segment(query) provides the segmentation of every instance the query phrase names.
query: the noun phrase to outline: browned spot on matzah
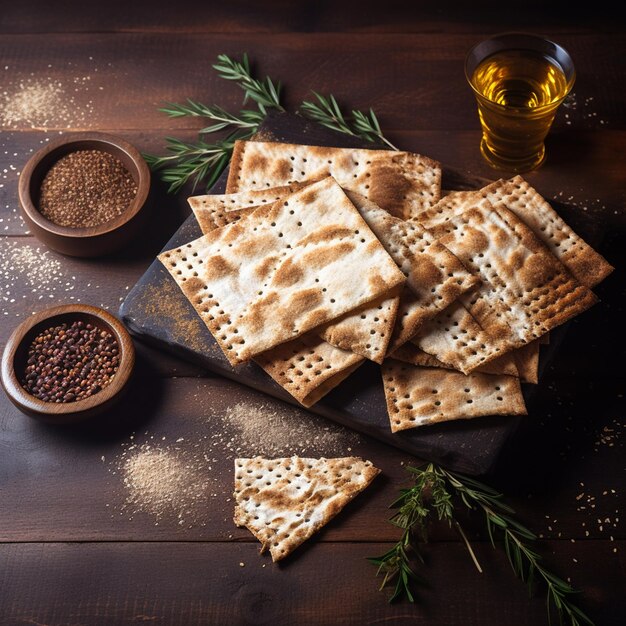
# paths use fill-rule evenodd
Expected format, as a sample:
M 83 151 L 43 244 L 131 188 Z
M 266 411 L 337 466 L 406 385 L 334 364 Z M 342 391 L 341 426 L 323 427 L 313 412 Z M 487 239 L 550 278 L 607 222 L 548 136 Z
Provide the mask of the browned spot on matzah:
M 336 225 L 332 225 L 328 227 L 319 229 L 318 231 L 304 236 L 298 241 L 298 245 L 304 246 L 308 245 L 312 245 L 320 243 L 328 243 L 346 238 L 352 238 L 355 232 L 351 229 Z M 350 242 L 344 242 L 344 245 L 351 245 Z
M 287 287 L 295 285 L 304 277 L 304 273 L 300 266 L 294 263 L 291 259 L 286 259 L 280 266 L 273 276 L 272 280 L 272 284 L 279 287 Z M 277 258 L 274 262 L 278 260 Z
M 581 283 L 588 287 L 593 287 L 604 279 L 614 269 L 607 261 L 570 228 L 543 197 L 519 175 L 510 180 L 499 180 L 481 190 L 482 195 L 495 204 L 501 203 L 520 218 Z

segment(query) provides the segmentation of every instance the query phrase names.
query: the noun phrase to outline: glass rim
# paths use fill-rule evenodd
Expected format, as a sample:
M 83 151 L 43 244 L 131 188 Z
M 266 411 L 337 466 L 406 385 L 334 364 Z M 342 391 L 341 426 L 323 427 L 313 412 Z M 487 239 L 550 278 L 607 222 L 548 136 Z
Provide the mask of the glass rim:
M 576 80 L 576 71 L 572 57 L 564 47 L 548 38 L 536 34 L 512 31 L 495 34 L 474 44 L 467 52 L 464 62 L 464 72 L 466 80 L 476 97 L 487 103 L 504 111 L 517 109 L 522 107 L 512 107 L 498 103 L 484 96 L 473 84 L 472 75 L 476 67 L 489 56 L 504 50 L 531 50 L 545 53 L 563 72 L 567 80 L 567 87 L 563 97 L 553 102 L 535 107 L 533 107 L 533 111 L 540 111 L 557 106 L 570 94 Z M 488 53 L 481 56 L 479 61 L 475 63 L 471 72 L 468 71 L 471 58 L 481 46 L 489 47 L 489 43 L 494 45 Z M 498 43 L 502 44 L 499 48 Z

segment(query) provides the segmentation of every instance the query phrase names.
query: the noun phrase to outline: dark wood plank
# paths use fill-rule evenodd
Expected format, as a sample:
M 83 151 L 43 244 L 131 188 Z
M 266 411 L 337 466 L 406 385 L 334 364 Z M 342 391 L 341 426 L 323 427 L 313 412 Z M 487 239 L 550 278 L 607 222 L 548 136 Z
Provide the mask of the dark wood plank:
M 368 33 L 379 32 L 463 32 L 482 31 L 487 25 L 494 32 L 537 28 L 539 13 L 542 28 L 566 32 L 573 29 L 585 31 L 595 29 L 618 30 L 620 22 L 611 3 L 601 3 L 602 9 L 597 6 L 573 5 L 566 12 L 561 5 L 550 6 L 536 0 L 511 1 L 505 6 L 494 0 L 481 3 L 480 10 L 457 2 L 421 3 L 408 3 L 401 0 L 391 0 L 381 7 L 380 3 L 369 0 L 361 1 L 292 3 L 285 0 L 268 2 L 256 5 L 242 0 L 236 0 L 225 5 L 218 3 L 194 4 L 193 11 L 181 11 L 180 7 L 161 0 L 125 2 L 118 0 L 109 1 L 106 9 L 74 0 L 61 0 L 54 11 L 47 10 L 49 5 L 41 0 L 7 6 L 0 19 L 0 31 L 9 33 L 90 32 L 117 31 L 171 31 L 218 33 L 277 32 L 294 31 L 298 32 L 333 31 Z
M 271 455 L 363 456 L 382 469 L 384 473 L 323 532 L 323 540 L 394 540 L 399 532 L 386 521 L 392 513 L 388 508 L 400 488 L 411 484 L 404 466 L 417 460 L 394 449 L 346 430 L 309 413 L 221 378 L 189 379 L 157 379 L 150 362 L 140 361 L 129 397 L 115 411 L 91 424 L 64 428 L 44 425 L 22 415 L 0 394 L 0 481 L 3 502 L 10 504 L 0 508 L 0 541 L 181 540 L 247 539 L 247 531 L 235 529 L 232 520 L 233 459 L 237 456 Z M 544 395 L 555 397 L 529 418 L 518 439 L 514 440 L 488 482 L 502 489 L 524 522 L 544 537 L 616 539 L 624 538 L 622 481 L 623 427 L 615 417 L 624 410 L 624 399 L 610 395 L 602 413 L 570 414 L 557 407 L 560 402 L 569 409 L 571 397 L 549 388 Z M 129 458 L 145 458 L 145 445 L 197 467 L 197 472 L 182 472 L 193 492 L 170 507 L 142 501 L 137 505 L 124 506 L 129 492 L 122 479 L 130 474 L 119 470 Z M 465 518 L 469 534 L 485 537 L 481 515 Z M 164 462 L 150 469 L 156 480 L 168 480 L 171 467 Z M 458 540 L 457 535 L 436 524 L 434 539 Z M 177 516 L 187 501 L 191 510 L 186 523 L 180 524 Z
M 253 456 L 265 452 L 275 456 L 290 456 L 297 453 L 314 456 L 361 456 L 372 459 L 385 473 L 328 532 L 328 538 L 371 537 L 372 533 L 384 539 L 393 539 L 397 530 L 387 523 L 389 505 L 397 485 L 406 480 L 402 464 L 413 461 L 409 456 L 340 428 L 321 418 L 220 378 L 158 380 L 151 370 L 151 363 L 140 363 L 135 382 L 125 403 L 103 419 L 82 427 L 54 428 L 36 422 L 18 412 L 2 393 L 0 400 L 0 441 L 3 482 L 2 495 L 5 502 L 20 502 L 20 506 L 3 506 L 0 512 L 0 539 L 5 540 L 46 540 L 177 539 L 182 540 L 246 538 L 246 532 L 235 529 L 232 520 L 233 465 L 235 456 Z M 182 473 L 199 492 L 188 523 L 180 524 L 177 516 L 183 506 L 165 507 L 163 519 L 157 520 L 158 506 L 123 506 L 128 493 L 123 481 L 125 474 L 118 469 L 128 458 L 144 454 L 145 444 L 198 467 L 198 473 Z M 151 469 L 155 476 L 168 477 L 169 466 L 158 464 Z M 268 437 L 266 419 L 272 419 L 272 434 Z M 249 412 L 252 423 L 246 427 Z
M 63 544 L 11 544 L 0 546 L 2 563 L 0 610 L 6 624 L 89 624 L 93 626 L 145 622 L 191 626 L 203 624 L 262 624 L 371 625 L 384 623 L 447 626 L 451 624 L 508 624 L 512 626 L 533 626 L 547 623 L 543 590 L 531 599 L 524 585 L 515 579 L 503 554 L 484 544 L 474 546 L 485 571 L 479 575 L 460 544 L 437 544 L 424 547 L 428 565 L 421 568 L 429 584 L 420 590 L 417 603 L 387 604 L 385 594 L 379 593 L 373 567 L 365 563 L 365 557 L 385 551 L 389 544 L 311 544 L 278 567 L 266 557 L 259 556 L 256 544 L 162 543 Z M 604 541 L 541 543 L 549 565 L 564 575 L 571 575 L 572 584 L 585 592 L 575 599 L 596 623 L 605 626 L 621 626 L 626 618 L 626 604 L 623 593 L 624 541 L 616 545 L 617 553 Z
M 311 88 L 324 93 L 331 91 L 348 106 L 364 109 L 373 106 L 387 130 L 465 130 L 478 128 L 474 99 L 463 75 L 463 60 L 470 47 L 488 33 L 449 35 L 429 34 L 411 35 L 373 34 L 367 37 L 342 34 L 213 35 L 189 34 L 184 37 L 166 34 L 144 34 L 4 35 L 0 36 L 0 55 L 3 60 L 3 89 L 9 101 L 30 85 L 55 85 L 61 101 L 44 116 L 10 120 L 12 128 L 48 128 L 149 129 L 190 127 L 187 119 L 166 123 L 157 106 L 189 97 L 235 109 L 241 106 L 241 89 L 218 78 L 209 66 L 220 52 L 238 57 L 246 50 L 262 72 L 286 84 L 286 103 L 295 109 L 303 99 L 310 97 Z M 556 39 L 570 50 L 577 67 L 576 109 L 570 108 L 568 120 L 583 119 L 589 128 L 625 129 L 626 93 L 614 87 L 623 76 L 626 42 L 621 35 L 563 34 Z M 564 126 L 566 110 L 558 116 Z
M 249 53 L 261 71 L 283 80 L 292 110 L 313 89 L 334 93 L 349 106 L 376 109 L 387 135 L 401 147 L 424 153 L 473 176 L 495 177 L 478 155 L 479 132 L 474 104 L 462 76 L 462 60 L 467 48 L 487 34 L 511 29 L 541 31 L 571 49 L 579 76 L 571 106 L 560 110 L 548 143 L 548 162 L 527 179 L 576 222 L 608 231 L 600 248 L 618 269 L 597 291 L 603 301 L 573 323 L 537 391 L 537 404 L 487 480 L 506 493 L 521 519 L 541 536 L 562 541 L 539 541 L 548 564 L 582 590 L 581 605 L 598 625 L 625 623 L 623 500 L 624 333 L 620 333 L 626 296 L 624 238 L 626 178 L 623 150 L 626 115 L 623 21 L 599 4 L 564 10 L 532 1 L 460 6 L 456 3 L 327 3 L 207 3 L 189 10 L 159 0 L 109 3 L 106 9 L 70 0 L 50 5 L 34 0 L 7 6 L 0 13 L 0 70 L 3 78 L 0 111 L 20 85 L 60 83 L 61 98 L 43 120 L 23 120 L 0 133 L 0 279 L 0 346 L 16 322 L 43 304 L 24 272 L 4 265 L 10 247 L 30 246 L 40 258 L 52 258 L 25 230 L 17 214 L 17 174 L 30 153 L 60 130 L 88 128 L 118 132 L 146 151 L 160 152 L 165 134 L 192 139 L 201 122 L 169 120 L 155 109 L 162 103 L 191 97 L 235 110 L 241 105 L 241 91 L 216 78 L 208 66 L 218 53 Z M 0 393 L 0 623 L 103 624 L 148 621 L 176 624 L 310 623 L 545 624 L 543 597 L 529 601 L 523 585 L 515 582 L 504 556 L 487 545 L 481 519 L 461 517 L 486 572 L 478 576 L 456 534 L 437 524 L 426 552 L 430 588 L 420 592 L 420 604 L 388 606 L 364 557 L 383 551 L 397 536 L 387 505 L 408 481 L 402 464 L 416 460 L 365 437 L 329 438 L 324 421 L 140 345 L 134 392 L 110 420 L 74 428 L 55 429 L 27 420 Z M 232 460 L 237 448 L 257 451 L 275 439 L 247 437 L 226 416 L 240 403 L 286 417 L 282 431 L 305 433 L 295 444 L 288 436 L 278 447 L 318 455 L 339 449 L 370 458 L 384 471 L 375 484 L 285 565 L 273 567 L 249 533 L 232 526 Z M 153 229 L 132 252 L 94 262 L 58 258 L 61 275 L 46 282 L 55 303 L 71 296 L 115 310 L 121 298 L 188 213 L 183 193 L 174 199 L 156 182 Z M 176 507 L 157 518 L 144 507 L 122 507 L 127 491 L 116 468 L 134 444 L 183 449 L 190 461 L 207 452 L 200 466 L 210 481 L 193 501 L 198 516 L 181 525 Z M 293 425 L 314 423 L 313 437 Z

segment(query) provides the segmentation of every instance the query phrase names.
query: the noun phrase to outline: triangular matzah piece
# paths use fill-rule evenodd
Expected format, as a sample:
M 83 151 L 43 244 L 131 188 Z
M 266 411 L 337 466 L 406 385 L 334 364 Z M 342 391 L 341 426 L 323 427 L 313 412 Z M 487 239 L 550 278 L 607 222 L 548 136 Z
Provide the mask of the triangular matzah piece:
M 446 369 L 454 369 L 433 356 L 423 351 L 411 342 L 408 342 L 403 345 L 393 352 L 392 358 L 402 362 L 425 367 L 434 367 Z M 519 377 L 520 375 L 513 356 L 514 352 L 510 352 L 503 355 L 472 371 L 478 373 L 493 374 L 498 375 L 502 374 Z
M 236 365 L 337 318 L 354 309 L 387 294 L 405 282 L 403 275 L 335 181 L 328 177 L 271 206 L 261 207 L 243 220 L 214 231 L 180 248 L 164 252 L 158 257 L 174 278 L 215 337 L 231 364 Z
M 346 378 L 364 361 L 363 357 L 331 345 L 312 332 L 255 357 L 255 362 L 259 365 L 281 386 L 303 405 L 310 407 Z
M 274 187 L 331 175 L 346 189 L 357 192 L 371 200 L 393 215 L 405 220 L 434 204 L 440 198 L 441 169 L 438 163 L 420 155 L 404 152 L 347 148 L 334 148 L 270 142 L 246 141 L 236 141 L 232 157 L 227 186 L 228 193 Z
M 579 282 L 516 215 L 501 205 L 494 206 L 479 192 L 453 192 L 444 198 L 434 207 L 420 215 L 420 223 L 427 228 L 471 270 L 479 274 L 483 283 L 470 294 L 463 295 L 460 299 L 503 352 L 528 343 L 587 309 L 597 301 L 593 293 Z
M 235 504 L 234 523 L 240 527 L 245 526 L 262 544 L 261 553 L 269 549 L 274 563 L 284 558 L 336 516 L 351 500 L 368 486 L 380 471 L 369 462 L 356 457 L 325 459 L 300 458 L 295 456 L 290 458 L 267 459 L 261 457 L 235 459 Z
M 473 373 L 467 376 L 461 373 L 448 370 L 410 365 L 388 358 L 382 365 L 383 383 L 392 432 L 445 421 L 491 415 L 508 415 L 527 414 L 518 377 Z
M 582 284 L 591 288 L 603 280 L 613 271 L 613 267 L 598 253 L 570 228 L 543 197 L 519 175 L 510 180 L 499 180 L 480 190 L 481 194 L 494 204 L 502 203 L 508 209 L 517 215 Z

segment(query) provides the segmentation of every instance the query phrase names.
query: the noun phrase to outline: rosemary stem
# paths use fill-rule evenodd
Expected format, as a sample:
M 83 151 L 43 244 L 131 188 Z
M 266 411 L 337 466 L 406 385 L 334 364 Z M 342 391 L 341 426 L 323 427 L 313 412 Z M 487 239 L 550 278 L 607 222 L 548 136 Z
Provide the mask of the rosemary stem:
M 467 549 L 479 573 L 483 574 L 483 571 L 478 560 L 468 539 L 462 527 L 455 519 L 454 523 L 457 530 L 461 536 L 465 543 Z
M 399 148 L 398 148 L 382 135 L 379 135 L 379 138 L 387 145 L 392 149 L 396 151 L 399 151 Z

